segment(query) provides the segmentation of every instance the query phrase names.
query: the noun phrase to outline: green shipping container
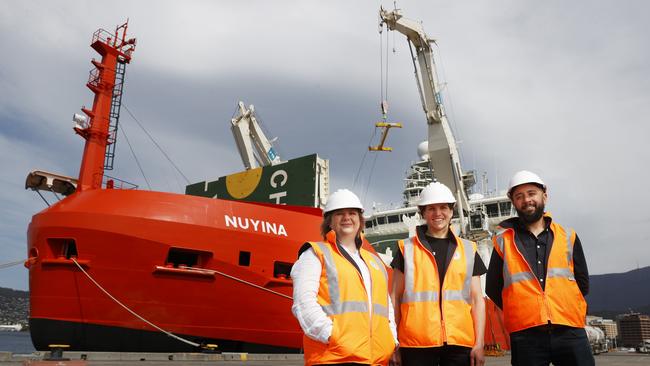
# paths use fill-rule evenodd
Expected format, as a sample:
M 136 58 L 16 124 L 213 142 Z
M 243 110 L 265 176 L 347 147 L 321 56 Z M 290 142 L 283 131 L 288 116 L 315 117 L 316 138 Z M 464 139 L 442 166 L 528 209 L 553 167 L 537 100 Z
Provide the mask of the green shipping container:
M 210 182 L 206 181 L 196 183 L 186 186 L 185 194 L 214 198 L 269 203 L 316 207 L 322 207 L 327 197 L 329 189 L 329 178 L 328 161 L 320 158 L 315 154 L 310 155 L 290 160 L 281 164 L 252 169 L 222 177 Z

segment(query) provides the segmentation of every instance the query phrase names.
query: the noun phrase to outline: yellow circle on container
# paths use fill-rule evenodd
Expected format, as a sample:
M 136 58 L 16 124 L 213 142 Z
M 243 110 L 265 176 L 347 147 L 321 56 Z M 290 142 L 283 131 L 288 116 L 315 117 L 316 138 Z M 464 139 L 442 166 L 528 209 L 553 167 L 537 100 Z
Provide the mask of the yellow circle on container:
M 248 170 L 230 175 L 226 177 L 226 188 L 229 195 L 236 199 L 242 199 L 248 197 L 257 187 L 261 179 L 262 173 L 262 168 L 256 168 L 254 169 Z

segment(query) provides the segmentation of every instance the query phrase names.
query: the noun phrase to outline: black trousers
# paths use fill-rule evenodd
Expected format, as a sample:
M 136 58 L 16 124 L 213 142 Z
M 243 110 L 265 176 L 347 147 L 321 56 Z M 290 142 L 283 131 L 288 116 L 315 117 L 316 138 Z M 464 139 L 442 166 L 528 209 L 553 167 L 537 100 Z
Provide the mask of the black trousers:
M 510 334 L 512 359 L 510 363 L 514 366 L 547 366 L 551 363 L 556 366 L 594 366 L 595 362 L 589 342 L 587 338 L 586 331 L 582 328 L 549 325 L 526 329 Z
M 446 345 L 441 347 L 421 348 L 411 348 L 401 347 L 399 348 L 402 364 L 402 366 L 469 366 L 471 349 L 467 347 Z

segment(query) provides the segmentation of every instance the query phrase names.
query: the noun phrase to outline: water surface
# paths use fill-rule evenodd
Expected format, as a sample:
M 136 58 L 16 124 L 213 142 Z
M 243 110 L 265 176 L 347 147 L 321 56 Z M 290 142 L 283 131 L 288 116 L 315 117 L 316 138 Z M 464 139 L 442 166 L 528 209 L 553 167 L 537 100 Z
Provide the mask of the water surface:
M 29 332 L 18 332 L 0 331 L 0 351 L 11 352 L 17 354 L 27 354 L 35 352 L 31 339 Z

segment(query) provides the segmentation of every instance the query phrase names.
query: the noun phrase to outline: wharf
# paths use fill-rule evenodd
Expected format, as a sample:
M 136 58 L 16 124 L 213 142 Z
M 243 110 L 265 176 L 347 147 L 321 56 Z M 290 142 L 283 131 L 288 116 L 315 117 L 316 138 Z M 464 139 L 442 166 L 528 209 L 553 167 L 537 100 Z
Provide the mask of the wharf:
M 65 351 L 62 357 L 69 360 L 45 361 L 44 359 L 50 357 L 50 352 L 35 352 L 31 354 L 13 354 L 9 352 L 0 352 L 0 365 L 31 365 L 35 366 L 46 365 L 68 366 L 79 365 L 118 365 L 122 366 L 131 365 L 155 366 L 162 365 L 170 366 L 191 364 L 196 366 L 209 365 L 227 365 L 231 366 L 246 365 L 256 366 L 269 365 L 303 365 L 303 354 L 259 354 L 237 353 L 142 353 L 120 352 L 91 352 Z
M 273 366 L 277 365 L 296 366 L 303 365 L 303 356 L 299 354 L 258 354 L 236 353 L 209 354 L 193 353 L 144 353 L 92 352 L 71 352 L 64 352 L 63 357 L 71 359 L 67 361 L 43 361 L 43 358 L 48 356 L 50 352 L 37 352 L 30 354 L 13 354 L 9 352 L 0 352 L 0 366 L 11 365 L 26 365 L 39 366 L 43 365 L 70 366 L 76 365 L 127 366 L 135 365 L 142 366 L 171 366 L 178 365 L 207 366 Z M 599 366 L 609 366 L 650 365 L 650 354 L 644 354 L 621 352 L 612 352 L 595 356 L 596 362 Z M 505 357 L 486 357 L 486 366 L 503 366 L 510 365 L 510 357 L 508 353 Z

